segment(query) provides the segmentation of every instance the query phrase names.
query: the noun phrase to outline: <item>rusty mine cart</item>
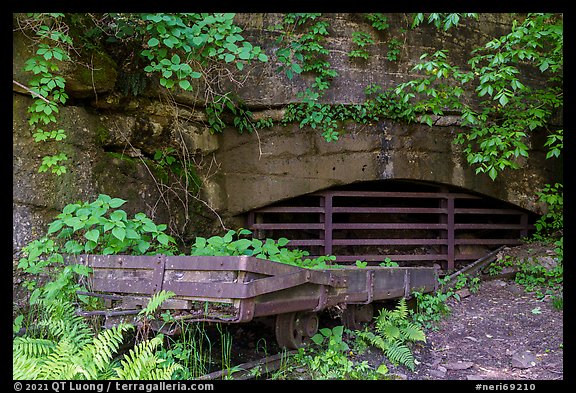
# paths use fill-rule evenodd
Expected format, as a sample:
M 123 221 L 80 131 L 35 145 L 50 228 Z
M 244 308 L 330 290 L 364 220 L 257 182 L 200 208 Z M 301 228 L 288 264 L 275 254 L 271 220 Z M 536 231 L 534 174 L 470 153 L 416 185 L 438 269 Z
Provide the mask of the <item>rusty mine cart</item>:
M 352 328 L 358 328 L 360 322 L 369 322 L 373 316 L 373 303 L 402 297 L 409 298 L 414 291 L 426 293 L 437 290 L 437 273 L 433 267 L 365 267 L 347 266 L 321 270 L 309 269 L 247 256 L 176 256 L 80 255 L 77 261 L 94 269 L 90 280 L 91 292 L 80 292 L 80 294 L 104 298 L 107 310 L 82 312 L 83 315 L 104 315 L 108 327 L 135 317 L 148 302 L 152 295 L 162 290 L 171 291 L 176 295 L 163 302 L 161 309 L 174 311 L 176 320 L 191 322 L 203 321 L 229 323 L 245 323 L 261 317 L 275 317 L 275 333 L 279 346 L 293 349 L 303 346 L 306 340 L 317 332 L 319 325 L 318 312 L 332 308 L 339 308 L 343 325 Z

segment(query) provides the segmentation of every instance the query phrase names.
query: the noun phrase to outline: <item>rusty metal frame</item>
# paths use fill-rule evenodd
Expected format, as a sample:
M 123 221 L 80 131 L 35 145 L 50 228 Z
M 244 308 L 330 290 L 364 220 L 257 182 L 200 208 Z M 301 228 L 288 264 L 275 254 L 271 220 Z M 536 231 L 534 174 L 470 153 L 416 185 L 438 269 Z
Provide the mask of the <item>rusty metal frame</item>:
M 415 267 L 395 268 L 371 267 L 360 269 L 354 267 L 314 270 L 246 256 L 179 256 L 81 255 L 73 262 L 85 264 L 93 268 L 91 292 L 79 292 L 80 295 L 95 296 L 112 301 L 120 301 L 120 305 L 109 310 L 85 312 L 81 315 L 103 315 L 110 319 L 137 314 L 149 297 L 161 290 L 173 291 L 176 296 L 170 299 L 171 305 L 165 308 L 178 309 L 188 309 L 192 312 L 186 321 L 247 322 L 256 317 L 296 311 L 307 311 L 316 312 L 341 303 L 367 304 L 374 301 L 407 295 L 413 290 L 406 278 L 416 275 L 427 291 L 434 291 L 437 279 L 435 269 L 427 267 Z M 224 313 L 203 311 L 193 305 L 198 300 L 201 304 L 216 303 L 225 303 Z M 140 273 L 147 272 L 137 280 L 132 280 L 135 272 Z M 235 272 L 222 275 L 218 272 Z M 189 276 L 184 272 L 193 272 Z
M 475 245 L 496 246 L 521 244 L 520 238 L 525 237 L 534 227 L 529 224 L 528 213 L 519 209 L 511 208 L 489 208 L 481 206 L 461 207 L 457 202 L 461 200 L 482 201 L 482 197 L 462 192 L 452 192 L 443 186 L 438 192 L 357 191 L 325 191 L 308 194 L 318 198 L 318 206 L 268 206 L 251 211 L 248 215 L 247 227 L 253 231 L 256 238 L 265 230 L 318 230 L 318 239 L 293 239 L 288 246 L 301 247 L 319 246 L 322 255 L 334 255 L 334 246 L 419 245 L 427 246 L 431 245 L 440 247 L 442 252 L 430 254 L 350 255 L 335 254 L 338 262 L 352 262 L 357 260 L 372 261 L 381 261 L 388 257 L 395 261 L 441 261 L 447 270 L 453 270 L 456 261 L 478 259 L 481 255 L 474 254 L 459 254 L 456 247 L 460 245 Z M 423 222 L 412 222 L 408 223 L 374 222 L 338 223 L 333 218 L 336 213 L 363 214 L 427 214 L 439 216 L 437 223 Z M 342 239 L 334 238 L 334 231 L 345 230 L 429 230 L 438 232 L 437 238 L 367 238 Z M 335 204 L 334 198 L 396 198 L 418 200 L 437 200 L 437 207 L 423 206 L 388 206 L 384 207 L 342 206 Z M 457 238 L 456 233 L 463 230 L 484 230 L 506 230 L 511 233 L 517 233 L 517 238 L 487 238 L 465 239 Z M 465 215 L 486 215 L 519 217 L 518 223 L 491 223 L 457 222 L 456 218 Z M 287 213 L 304 215 L 317 214 L 318 218 L 315 222 L 298 223 L 290 222 L 267 222 L 262 218 L 276 213 Z

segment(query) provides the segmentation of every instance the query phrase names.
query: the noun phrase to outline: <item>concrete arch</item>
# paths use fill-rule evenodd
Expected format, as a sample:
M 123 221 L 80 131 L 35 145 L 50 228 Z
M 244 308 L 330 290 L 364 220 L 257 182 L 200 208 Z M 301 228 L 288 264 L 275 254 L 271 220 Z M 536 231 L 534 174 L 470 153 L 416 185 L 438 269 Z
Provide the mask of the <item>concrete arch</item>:
M 475 170 L 468 165 L 459 147 L 451 141 L 458 130 L 456 126 L 429 126 L 417 124 L 402 124 L 382 120 L 378 125 L 364 128 L 361 132 L 349 132 L 342 135 L 339 141 L 328 143 L 314 129 L 299 129 L 297 125 L 290 127 L 276 127 L 260 131 L 259 135 L 228 132 L 219 138 L 219 148 L 215 154 L 221 168 L 218 178 L 207 186 L 207 198 L 218 210 L 231 217 L 279 201 L 327 188 L 362 182 L 390 179 L 405 179 L 443 184 L 458 187 L 508 202 L 537 214 L 543 213 L 543 206 L 538 203 L 536 192 L 546 184 L 559 181 L 562 171 L 560 160 L 545 160 L 545 151 L 531 150 L 530 157 L 519 162 L 521 168 L 501 173 L 494 182 L 486 174 L 475 174 Z M 535 132 L 531 139 L 546 137 Z M 543 146 L 540 142 L 533 146 Z

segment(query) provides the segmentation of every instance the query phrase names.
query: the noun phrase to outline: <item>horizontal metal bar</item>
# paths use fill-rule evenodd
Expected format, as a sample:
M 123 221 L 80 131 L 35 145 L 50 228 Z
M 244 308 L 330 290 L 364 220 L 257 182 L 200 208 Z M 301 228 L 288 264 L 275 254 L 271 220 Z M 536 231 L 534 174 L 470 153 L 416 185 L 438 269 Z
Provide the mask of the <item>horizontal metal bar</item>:
M 141 309 L 137 310 L 105 310 L 83 311 L 78 311 L 77 314 L 84 317 L 97 315 L 110 316 L 114 316 L 135 315 L 142 311 L 141 310 Z
M 396 197 L 401 198 L 423 198 L 444 199 L 448 198 L 471 199 L 479 199 L 480 197 L 468 194 L 462 193 L 425 192 L 409 192 L 379 191 L 326 191 L 310 194 L 316 196 L 327 196 L 331 195 L 333 197 L 357 197 L 392 198 Z
M 425 214 L 443 214 L 447 213 L 447 209 L 443 208 L 412 207 L 340 207 L 336 206 L 332 208 L 334 213 L 369 213 L 373 214 L 386 213 L 405 213 L 412 214 L 410 213 Z
M 526 213 L 521 211 L 512 209 L 505 209 L 483 208 L 455 208 L 455 214 L 491 214 L 514 215 L 521 215 Z
M 455 229 L 514 229 L 518 230 L 527 229 L 527 225 L 517 224 L 502 224 L 480 223 L 462 223 L 454 225 Z
M 482 257 L 486 255 L 486 252 L 476 252 L 478 253 L 462 254 L 455 254 L 455 260 L 475 260 Z
M 518 239 L 455 239 L 455 245 L 515 245 L 522 244 L 522 241 Z
M 333 223 L 333 229 L 401 229 L 447 229 L 447 224 L 437 223 Z
M 324 245 L 324 241 L 321 239 L 298 239 L 294 240 L 291 240 L 288 245 L 293 246 L 320 246 Z
M 319 230 L 324 229 L 324 224 L 314 223 L 260 223 L 256 224 L 253 224 L 251 228 L 257 230 L 264 230 L 287 229 L 299 229 L 303 230 L 312 229 L 317 229 Z
M 90 266 L 94 268 L 121 269 L 141 269 L 145 270 L 150 269 L 154 269 L 160 265 L 160 258 L 157 256 L 147 256 L 143 255 L 139 256 L 113 255 L 88 255 L 84 254 L 80 256 L 81 261 L 85 261 Z
M 415 254 L 399 254 L 397 255 L 338 255 L 336 258 L 336 262 L 355 262 L 356 260 L 367 261 L 378 261 L 383 262 L 386 258 L 390 258 L 390 260 L 395 262 L 402 261 L 420 261 L 443 260 L 447 260 L 447 254 L 421 254 L 423 255 Z
M 92 290 L 97 291 L 119 293 L 135 294 L 152 295 L 154 291 L 152 280 L 150 279 L 127 280 L 103 278 L 94 276 L 92 280 Z
M 299 269 L 299 272 L 278 276 L 272 276 L 244 283 L 238 282 L 189 282 L 169 281 L 164 283 L 163 288 L 168 291 L 172 291 L 178 296 L 183 296 L 232 299 L 246 299 L 300 285 L 309 281 L 310 277 L 309 271 L 305 269 Z
M 447 239 L 333 239 L 333 244 L 336 245 L 443 245 L 447 244 Z
M 281 206 L 279 207 L 265 207 L 254 210 L 255 213 L 324 213 L 324 207 L 316 207 L 294 206 Z

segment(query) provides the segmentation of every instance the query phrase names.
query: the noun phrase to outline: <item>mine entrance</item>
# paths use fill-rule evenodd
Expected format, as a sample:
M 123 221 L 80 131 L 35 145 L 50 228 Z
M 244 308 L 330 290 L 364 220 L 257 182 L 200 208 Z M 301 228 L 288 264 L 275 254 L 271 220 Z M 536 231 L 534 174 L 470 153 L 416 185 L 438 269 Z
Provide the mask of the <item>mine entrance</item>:
M 506 202 L 447 185 L 412 181 L 389 180 L 377 182 L 360 183 L 308 194 L 251 211 L 247 217 L 247 226 L 257 238 L 274 238 L 285 237 L 291 240 L 289 246 L 307 250 L 312 255 L 335 255 L 337 263 L 353 263 L 358 260 L 377 265 L 388 258 L 402 266 L 440 264 L 444 270 L 451 270 L 476 259 L 503 245 L 516 245 L 521 243 L 521 239 L 532 233 L 537 215 Z

